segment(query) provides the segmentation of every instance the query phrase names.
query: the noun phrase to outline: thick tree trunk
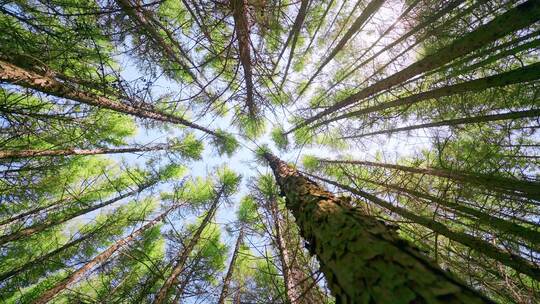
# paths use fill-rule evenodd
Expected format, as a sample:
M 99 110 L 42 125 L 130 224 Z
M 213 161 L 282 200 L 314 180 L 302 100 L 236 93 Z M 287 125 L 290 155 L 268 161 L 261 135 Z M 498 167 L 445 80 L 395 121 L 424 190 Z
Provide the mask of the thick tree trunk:
M 407 166 L 367 161 L 351 160 L 340 160 L 318 159 L 321 163 L 338 164 L 363 165 L 367 166 L 385 168 L 418 174 L 422 174 L 446 178 L 453 180 L 482 186 L 488 190 L 494 191 L 503 194 L 515 196 L 519 196 L 540 201 L 540 183 L 531 181 L 520 180 L 502 177 L 471 173 L 465 173 L 444 169 L 411 167 Z
M 132 153 L 166 150 L 171 147 L 168 145 L 154 145 L 156 146 L 143 147 L 145 146 L 139 147 L 111 148 L 79 149 L 47 150 L 8 150 L 0 151 L 0 159 L 9 158 L 27 158 L 45 156 L 58 156 L 81 155 L 90 155 L 109 154 Z
M 529 0 L 520 4 L 501 15 L 496 17 L 488 23 L 465 35 L 448 46 L 441 49 L 435 53 L 427 56 L 394 74 L 356 93 L 351 95 L 322 111 L 302 121 L 285 133 L 288 134 L 317 120 L 329 114 L 354 104 L 363 99 L 385 90 L 389 89 L 415 76 L 441 66 L 461 56 L 465 55 L 482 47 L 496 40 L 516 31 L 527 27 L 540 19 L 540 3 L 536 0 Z
M 482 91 L 489 88 L 500 87 L 519 83 L 523 83 L 536 80 L 540 78 L 540 63 L 535 63 L 530 65 L 507 72 L 491 76 L 457 84 L 443 87 L 386 102 L 359 110 L 349 112 L 320 122 L 313 125 L 314 128 L 336 121 L 347 118 L 359 116 L 384 110 L 391 108 L 403 106 L 409 106 L 425 100 L 456 95 L 461 93 Z
M 250 27 L 248 14 L 249 10 L 247 0 L 232 0 L 230 3 L 233 14 L 235 30 L 238 42 L 239 56 L 244 72 L 244 76 L 246 87 L 246 104 L 250 117 L 255 118 L 257 111 L 254 99 L 254 92 L 253 75 L 251 62 L 250 45 Z
M 169 212 L 178 207 L 177 205 L 167 209 L 167 210 L 151 221 L 142 226 L 142 227 L 123 238 L 118 241 L 99 254 L 90 261 L 51 288 L 41 294 L 40 298 L 33 302 L 33 304 L 43 304 L 47 303 L 68 287 L 74 282 L 80 278 L 96 266 L 101 264 L 106 261 L 116 252 L 139 236 L 145 231 L 161 221 Z
M 127 114 L 137 117 L 150 119 L 165 122 L 182 125 L 196 129 L 216 137 L 220 137 L 215 132 L 176 116 L 170 114 L 138 107 L 115 101 L 105 97 L 96 95 L 92 93 L 78 90 L 72 85 L 66 82 L 61 82 L 54 78 L 21 68 L 10 63 L 0 60 L 0 82 L 7 82 L 11 84 L 33 89 L 55 96 L 68 99 L 86 104 Z
M 442 224 L 436 221 L 415 214 L 403 208 L 394 205 L 373 195 L 358 189 L 329 180 L 321 177 L 316 177 L 320 180 L 343 189 L 367 199 L 372 202 L 399 215 L 404 218 L 410 220 L 452 240 L 464 245 L 511 268 L 519 272 L 527 275 L 536 280 L 540 280 L 540 268 L 522 257 L 515 254 L 506 252 L 490 243 L 464 233 L 452 231 Z
M 170 290 L 173 284 L 177 279 L 177 278 L 182 272 L 190 254 L 199 241 L 202 233 L 213 217 L 217 209 L 223 191 L 221 190 L 216 197 L 213 202 L 205 217 L 191 238 L 189 242 L 181 252 L 171 273 L 165 281 L 163 285 L 160 289 L 153 302 L 154 304 L 158 304 L 165 303 Z
M 466 124 L 481 123 L 485 122 L 516 119 L 536 117 L 540 116 L 540 109 L 533 109 L 529 110 L 519 111 L 512 112 L 488 115 L 452 119 L 428 123 L 396 128 L 348 136 L 341 137 L 340 139 L 354 139 L 383 134 L 390 134 L 399 132 L 430 128 L 444 126 L 454 126 Z
M 59 218 L 46 219 L 46 220 L 40 223 L 35 224 L 29 227 L 21 229 L 5 235 L 0 236 L 0 245 L 26 237 L 30 236 L 37 233 L 66 222 L 76 217 L 90 212 L 109 205 L 128 197 L 139 193 L 157 183 L 158 180 L 154 180 L 144 184 L 140 186 L 136 189 L 125 193 L 104 202 L 84 208 L 72 213 L 68 213 L 66 216 Z
M 225 277 L 223 281 L 223 285 L 221 293 L 217 304 L 224 304 L 226 299 L 229 294 L 229 288 L 232 278 L 233 273 L 235 268 L 235 264 L 240 248 L 241 244 L 243 243 L 244 233 L 244 226 L 240 230 L 234 249 L 230 263 Z
M 295 217 L 303 238 L 307 241 L 312 252 L 317 255 L 329 286 L 339 303 L 402 303 L 411 302 L 442 303 L 491 303 L 491 301 L 476 293 L 431 262 L 416 249 L 400 238 L 391 228 L 374 218 L 361 214 L 358 209 L 350 207 L 348 203 L 328 192 L 273 155 L 266 153 L 265 157 L 272 169 L 283 194 L 286 198 L 286 204 Z

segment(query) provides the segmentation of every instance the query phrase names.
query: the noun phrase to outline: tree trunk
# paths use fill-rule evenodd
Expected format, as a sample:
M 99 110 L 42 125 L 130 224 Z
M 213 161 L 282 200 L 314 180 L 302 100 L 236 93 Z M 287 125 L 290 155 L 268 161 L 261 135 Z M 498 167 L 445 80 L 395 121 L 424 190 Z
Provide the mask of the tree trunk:
M 361 214 L 359 210 L 351 207 L 347 202 L 326 191 L 273 155 L 265 152 L 264 156 L 272 169 L 282 193 L 286 198 L 286 204 L 295 217 L 303 237 L 309 244 L 310 250 L 317 255 L 329 286 L 339 303 L 403 303 L 410 302 L 441 303 L 493 303 L 488 299 L 483 297 L 460 282 L 431 262 L 416 249 L 402 239 L 390 228 L 375 218 Z
M 21 68 L 10 63 L 0 60 L 0 81 L 5 82 L 40 91 L 55 96 L 72 100 L 89 105 L 111 110 L 138 117 L 187 126 L 211 135 L 215 137 L 219 137 L 215 132 L 206 128 L 188 121 L 182 118 L 166 113 L 151 109 L 147 109 L 140 107 L 136 107 L 123 103 L 112 100 L 103 96 L 99 96 L 92 93 L 78 90 L 72 85 L 66 82 L 61 82 L 52 77 L 41 75 L 35 72 Z
M 77 239 L 67 243 L 56 249 L 50 252 L 40 256 L 16 268 L 6 272 L 0 274 L 0 282 L 10 278 L 19 274 L 39 264 L 44 262 L 67 249 L 72 247 L 92 237 L 97 233 L 106 227 L 100 227 L 92 231 Z
M 322 111 L 312 116 L 297 124 L 284 134 L 288 134 L 317 120 L 329 114 L 354 104 L 363 99 L 390 88 L 411 78 L 422 73 L 441 66 L 459 57 L 467 54 L 520 29 L 527 27 L 540 19 L 540 2 L 533 0 L 529 0 L 520 4 L 501 15 L 496 17 L 488 23 L 467 34 L 455 41 L 450 45 L 441 49 L 435 53 L 427 56 L 394 74 L 356 93 L 351 95 Z
M 315 72 L 310 78 L 299 94 L 302 95 L 305 90 L 322 70 L 344 47 L 351 38 L 359 31 L 372 15 L 376 13 L 385 1 L 386 0 L 371 0 L 367 5 L 338 43 L 332 50 L 328 56 L 324 59 Z
M 185 263 L 186 263 L 191 252 L 198 242 L 202 233 L 213 217 L 217 209 L 219 201 L 223 193 L 222 189 L 218 194 L 200 225 L 195 232 L 191 238 L 187 246 L 181 251 L 180 255 L 177 260 L 176 264 L 168 278 L 166 280 L 156 296 L 153 303 L 158 304 L 164 303 L 173 284 L 184 269 Z
M 128 197 L 141 192 L 146 189 L 157 183 L 157 179 L 144 184 L 140 186 L 136 189 L 125 193 L 104 202 L 70 213 L 63 217 L 54 219 L 47 219 L 44 221 L 8 234 L 0 236 L 0 245 L 6 244 L 6 243 L 20 239 L 24 237 L 28 237 L 44 230 L 58 225 L 66 222 L 76 217 L 90 212 L 109 205 Z
M 389 134 L 406 131 L 444 126 L 455 126 L 465 124 L 469 124 L 505 120 L 527 118 L 540 116 L 540 109 L 533 109 L 529 110 L 519 111 L 512 112 L 488 115 L 452 119 L 428 123 L 396 128 L 392 129 L 378 131 L 355 135 L 341 137 L 340 139 L 354 139 L 383 134 Z
M 235 30 L 238 42 L 239 56 L 244 72 L 244 76 L 246 87 L 246 105 L 248 109 L 249 115 L 251 118 L 255 118 L 257 111 L 254 99 L 254 93 L 253 76 L 250 51 L 250 27 L 248 13 L 249 10 L 247 0 L 232 0 L 230 3 L 233 13 Z
M 367 199 L 372 202 L 399 215 L 404 218 L 410 220 L 414 223 L 421 225 L 450 239 L 466 246 L 511 268 L 519 272 L 527 275 L 536 280 L 540 280 L 540 268 L 516 254 L 506 252 L 499 248 L 487 242 L 464 233 L 452 231 L 442 224 L 436 221 L 415 214 L 403 208 L 396 206 L 373 195 L 358 189 L 329 180 L 321 177 L 316 178 L 320 180 L 343 189 Z
M 280 215 L 277 204 L 275 199 L 269 202 L 268 208 L 272 217 L 272 221 L 274 226 L 275 235 L 273 237 L 278 253 L 280 259 L 288 303 L 293 304 L 297 304 L 301 302 L 300 298 L 302 295 L 301 283 L 303 279 L 295 261 L 290 252 L 289 249 L 294 248 L 284 239 L 286 238 L 283 234 L 283 219 Z M 295 249 L 300 250 L 300 247 Z
M 243 243 L 244 233 L 244 226 L 242 226 L 239 233 L 235 246 L 229 266 L 228 270 L 225 277 L 223 281 L 223 286 L 218 302 L 218 304 L 224 304 L 226 299 L 229 294 L 229 286 L 232 279 L 233 271 L 234 273 L 235 264 L 240 248 L 241 244 Z
M 96 266 L 101 264 L 109 259 L 117 251 L 128 244 L 142 233 L 162 220 L 169 212 L 178 207 L 178 205 L 168 208 L 167 210 L 151 221 L 142 226 L 142 227 L 123 238 L 118 241 L 99 254 L 90 261 L 51 288 L 41 294 L 40 298 L 33 302 L 33 304 L 43 304 L 47 303 L 68 287 L 70 285 Z
M 72 148 L 74 149 L 54 150 L 8 150 L 0 151 L 0 159 L 9 158 L 27 158 L 45 156 L 58 156 L 81 155 L 91 155 L 108 154 L 131 153 L 146 152 L 153 151 L 166 150 L 171 147 L 168 145 L 153 145 L 155 146 L 143 147 L 145 146 L 139 147 L 111 148 L 80 149 Z
M 140 26 L 148 35 L 153 42 L 162 50 L 166 57 L 175 62 L 188 74 L 199 87 L 204 88 L 194 73 L 190 69 L 190 68 L 183 58 L 184 58 L 188 58 L 182 48 L 178 44 L 177 47 L 178 51 L 183 55 L 182 59 L 163 38 L 157 30 L 155 25 L 151 24 L 150 21 L 156 21 L 139 5 L 133 4 L 128 0 L 116 0 L 116 2 L 126 13 L 132 21 L 134 23 Z M 161 28 L 167 35 L 171 35 L 167 30 L 162 27 Z M 172 36 L 167 37 L 174 43 L 175 41 Z M 158 21 L 153 23 L 159 23 Z
M 340 160 L 318 159 L 321 163 L 340 164 L 361 165 L 391 169 L 418 174 L 422 174 L 445 178 L 453 180 L 482 186 L 488 190 L 497 192 L 503 194 L 515 196 L 519 196 L 535 200 L 540 201 L 540 182 L 527 181 L 488 175 L 472 173 L 464 173 L 451 170 L 431 168 L 420 168 L 401 165 L 381 163 L 377 162 L 353 160 Z

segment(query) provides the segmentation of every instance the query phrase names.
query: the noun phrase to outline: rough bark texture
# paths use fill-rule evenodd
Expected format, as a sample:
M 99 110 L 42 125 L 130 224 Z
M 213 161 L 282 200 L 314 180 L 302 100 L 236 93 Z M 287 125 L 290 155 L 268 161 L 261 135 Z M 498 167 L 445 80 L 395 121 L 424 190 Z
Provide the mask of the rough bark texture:
M 445 225 L 426 217 L 416 215 L 416 214 L 377 197 L 361 190 L 326 179 L 318 177 L 318 179 L 365 198 L 376 204 L 401 216 L 402 217 L 429 229 L 452 240 L 464 245 L 513 269 L 521 273 L 526 274 L 536 280 L 540 280 L 540 268 L 527 260 L 513 253 L 510 253 L 485 241 L 467 234 L 450 230 Z
M 244 72 L 244 76 L 246 87 L 246 104 L 250 116 L 255 117 L 257 112 L 254 100 L 254 94 L 253 75 L 251 63 L 250 44 L 250 28 L 248 14 L 247 0 L 232 0 L 230 3 L 232 9 L 236 34 L 238 42 L 239 56 Z
M 286 204 L 295 217 L 303 237 L 309 244 L 310 251 L 317 255 L 330 289 L 336 297 L 337 303 L 407 303 L 411 302 L 428 303 L 491 303 L 490 300 L 481 296 L 432 263 L 415 248 L 399 237 L 393 230 L 374 218 L 361 214 L 358 209 L 352 208 L 349 203 L 326 191 L 271 154 L 265 153 L 265 157 L 272 169 L 283 194 L 286 198 Z
M 472 32 L 465 35 L 450 45 L 441 49 L 435 53 L 427 56 L 394 74 L 356 93 L 351 95 L 322 111 L 306 119 L 285 133 L 288 134 L 321 118 L 329 114 L 351 105 L 363 99 L 390 88 L 411 78 L 422 73 L 443 65 L 461 56 L 465 55 L 482 47 L 489 43 L 532 24 L 540 19 L 540 2 L 536 0 L 529 0 L 513 8 Z
M 140 228 L 115 243 L 99 254 L 90 261 L 51 288 L 41 294 L 40 298 L 33 302 L 35 304 L 43 304 L 47 303 L 68 287 L 71 284 L 80 278 L 96 266 L 106 261 L 117 251 L 128 244 L 142 233 L 162 220 L 169 212 L 178 207 L 177 205 L 167 209 L 167 210 L 151 221 L 147 223 Z
M 46 93 L 55 96 L 68 99 L 90 105 L 123 113 L 137 117 L 183 125 L 199 130 L 211 135 L 219 137 L 214 131 L 188 121 L 182 118 L 170 114 L 148 109 L 141 107 L 136 107 L 123 103 L 115 101 L 103 96 L 99 96 L 92 93 L 79 90 L 67 82 L 61 82 L 54 78 L 21 68 L 10 63 L 0 60 L 0 82 L 6 82 Z
M 244 235 L 244 230 L 243 226 L 240 230 L 235 246 L 229 266 L 225 277 L 223 281 L 223 285 L 221 293 L 218 302 L 218 304 L 224 304 L 226 299 L 229 294 L 229 286 L 231 281 L 235 266 L 235 264 L 239 251 L 241 245 L 243 241 Z
M 193 249 L 197 244 L 199 240 L 202 233 L 213 217 L 217 209 L 220 198 L 223 192 L 221 190 L 212 204 L 205 217 L 191 238 L 189 242 L 183 250 L 181 251 L 176 263 L 170 275 L 165 281 L 163 285 L 160 289 L 154 300 L 153 304 L 158 304 L 165 303 L 170 289 L 184 269 L 184 267 Z

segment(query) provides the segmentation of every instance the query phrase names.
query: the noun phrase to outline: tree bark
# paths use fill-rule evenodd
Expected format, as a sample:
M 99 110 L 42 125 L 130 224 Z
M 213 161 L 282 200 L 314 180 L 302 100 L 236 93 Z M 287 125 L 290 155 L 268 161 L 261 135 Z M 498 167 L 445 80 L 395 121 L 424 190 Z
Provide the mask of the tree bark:
M 150 109 L 146 109 L 141 107 L 136 107 L 123 103 L 112 100 L 103 96 L 99 96 L 92 93 L 78 90 L 72 85 L 66 82 L 61 82 L 54 78 L 21 68 L 10 63 L 0 60 L 0 82 L 6 82 L 46 93 L 55 96 L 68 99 L 93 106 L 111 110 L 142 118 L 182 125 L 196 129 L 216 137 L 220 137 L 214 131 L 188 121 L 180 117 Z
M 33 302 L 33 304 L 43 304 L 47 303 L 68 287 L 70 285 L 89 271 L 96 266 L 101 264 L 106 261 L 116 252 L 128 244 L 145 231 L 161 221 L 169 212 L 178 207 L 178 205 L 168 208 L 167 210 L 151 221 L 142 226 L 142 227 L 123 238 L 118 241 L 99 254 L 90 261 L 51 288 L 41 294 L 40 298 Z
M 226 299 L 229 294 L 229 286 L 232 279 L 233 271 L 234 273 L 235 264 L 240 248 L 241 244 L 243 243 L 244 233 L 244 227 L 242 226 L 239 233 L 235 246 L 229 266 L 228 270 L 225 277 L 223 281 L 223 286 L 218 302 L 218 304 L 224 304 Z
M 527 275 L 536 280 L 540 280 L 540 269 L 536 265 L 513 253 L 508 253 L 493 245 L 487 242 L 464 233 L 452 231 L 442 224 L 436 221 L 415 214 L 403 208 L 394 205 L 373 195 L 358 189 L 329 180 L 321 177 L 316 178 L 320 180 L 360 196 L 413 222 L 429 229 L 452 240 L 464 245 L 509 267 L 519 272 Z
M 378 131 L 355 135 L 341 137 L 340 139 L 356 139 L 376 135 L 385 134 L 389 134 L 406 131 L 444 126 L 455 126 L 465 124 L 481 123 L 485 122 L 505 120 L 527 118 L 536 117 L 540 116 L 540 109 L 533 109 L 529 110 L 519 111 L 512 112 L 488 115 L 452 119 L 428 123 L 396 128 Z
M 368 179 L 360 178 L 355 176 L 354 178 L 384 187 L 396 193 L 405 193 L 419 199 L 423 199 L 437 204 L 448 210 L 455 212 L 456 211 L 469 218 L 475 220 L 479 223 L 492 228 L 501 232 L 511 234 L 519 238 L 527 241 L 535 247 L 540 243 L 540 232 L 526 228 L 520 225 L 504 219 L 493 216 L 485 212 L 467 206 L 460 202 L 454 202 L 442 199 L 438 197 L 396 185 L 382 182 L 373 181 Z M 309 176 L 318 179 L 321 177 L 306 173 Z M 347 174 L 350 179 L 351 177 Z
M 309 244 L 311 252 L 317 255 L 329 286 L 339 303 L 401 303 L 410 302 L 441 303 L 492 303 L 489 299 L 485 298 L 469 288 L 435 265 L 407 242 L 399 237 L 392 229 L 376 219 L 360 213 L 358 209 L 353 208 L 345 201 L 322 188 L 270 153 L 263 154 L 272 169 L 282 193 L 286 198 L 286 204 L 295 217 L 303 237 Z
M 176 264 L 171 273 L 164 283 L 160 289 L 153 302 L 155 304 L 160 304 L 165 302 L 167 298 L 169 291 L 173 284 L 184 269 L 186 263 L 191 252 L 198 242 L 202 233 L 213 217 L 217 209 L 219 201 L 224 190 L 221 190 L 216 197 L 206 215 L 201 223 L 191 238 L 188 244 L 180 253 L 180 255 L 177 260 Z
M 45 156 L 59 156 L 82 155 L 116 154 L 125 153 L 133 153 L 155 151 L 166 150 L 171 147 L 168 145 L 165 144 L 161 145 L 156 145 L 147 147 L 143 146 L 139 147 L 111 148 L 82 149 L 72 148 L 74 149 L 52 150 L 8 150 L 0 151 L 0 159 L 9 158 L 27 158 Z
M 513 32 L 529 26 L 540 19 L 540 2 L 533 0 L 529 0 L 520 4 L 501 15 L 496 17 L 488 23 L 465 35 L 448 46 L 441 49 L 435 53 L 427 56 L 394 74 L 356 93 L 351 95 L 322 111 L 312 116 L 297 124 L 284 134 L 288 134 L 298 129 L 308 125 L 324 116 L 354 104 L 363 99 L 385 90 L 389 89 L 415 76 L 441 66 L 461 56 L 465 55 Z
M 251 62 L 250 45 L 250 27 L 248 15 L 248 9 L 249 11 L 247 0 L 232 0 L 230 3 L 233 13 L 235 30 L 238 42 L 239 56 L 244 72 L 244 76 L 246 87 L 246 105 L 248 109 L 249 115 L 252 119 L 256 117 L 257 111 L 254 100 L 254 94 L 253 75 Z

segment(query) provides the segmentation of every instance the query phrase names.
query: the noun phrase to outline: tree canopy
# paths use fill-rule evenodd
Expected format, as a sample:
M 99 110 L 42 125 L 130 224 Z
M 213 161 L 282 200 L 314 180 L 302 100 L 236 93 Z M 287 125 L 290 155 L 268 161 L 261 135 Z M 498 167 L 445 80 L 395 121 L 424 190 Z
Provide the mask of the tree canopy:
M 146 1 L 124 0 L 10 0 L 0 3 L 0 302 L 5 303 L 444 303 L 538 303 L 540 297 L 540 2 L 535 0 L 300 0 Z

